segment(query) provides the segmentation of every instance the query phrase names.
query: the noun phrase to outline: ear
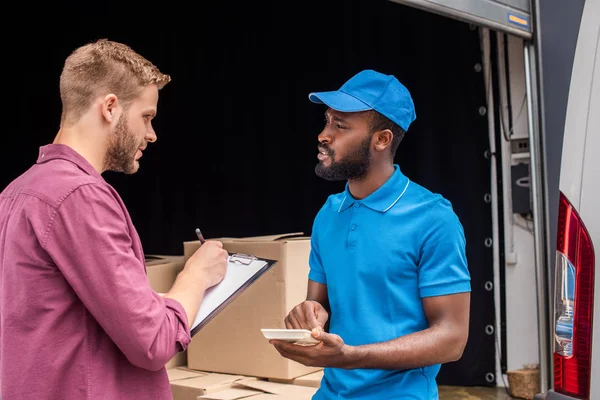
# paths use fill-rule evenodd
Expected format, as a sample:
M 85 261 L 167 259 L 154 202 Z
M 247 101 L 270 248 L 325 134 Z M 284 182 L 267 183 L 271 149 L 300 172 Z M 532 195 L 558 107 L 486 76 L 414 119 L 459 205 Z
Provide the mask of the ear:
M 376 151 L 383 151 L 390 146 L 393 138 L 393 133 L 388 129 L 375 132 L 373 136 L 374 142 L 374 146 Z
M 101 105 L 101 109 L 102 115 L 106 122 L 110 124 L 117 119 L 120 108 L 119 102 L 117 96 L 113 94 L 109 94 L 104 97 Z

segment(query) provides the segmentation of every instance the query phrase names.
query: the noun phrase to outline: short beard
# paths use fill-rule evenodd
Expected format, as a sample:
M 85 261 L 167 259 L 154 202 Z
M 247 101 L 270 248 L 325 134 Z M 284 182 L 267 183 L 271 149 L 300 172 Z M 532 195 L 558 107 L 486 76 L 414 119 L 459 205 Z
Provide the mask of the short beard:
M 316 175 L 328 181 L 353 180 L 361 180 L 365 178 L 371 165 L 372 160 L 370 151 L 371 141 L 371 135 L 363 141 L 355 152 L 337 161 L 332 161 L 329 167 L 325 167 L 322 162 L 318 163 L 315 168 Z M 326 146 L 320 146 L 325 152 L 329 154 L 330 160 L 334 159 L 335 153 Z
M 110 137 L 107 151 L 104 162 L 104 171 L 122 172 L 126 174 L 132 174 L 136 172 L 135 163 L 135 154 L 136 150 L 139 146 L 133 133 L 128 128 L 128 121 L 124 112 L 120 117 L 115 128 Z

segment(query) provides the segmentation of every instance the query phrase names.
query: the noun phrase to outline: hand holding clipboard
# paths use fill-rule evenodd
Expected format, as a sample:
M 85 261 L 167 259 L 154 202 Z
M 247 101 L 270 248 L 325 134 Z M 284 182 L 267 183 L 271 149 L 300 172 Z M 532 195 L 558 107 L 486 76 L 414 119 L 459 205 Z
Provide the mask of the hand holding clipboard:
M 231 253 L 229 257 L 226 274 L 220 283 L 207 289 L 195 319 L 191 327 L 191 335 L 193 336 L 225 308 L 253 283 L 276 263 L 276 260 L 265 259 L 251 255 L 236 253 Z M 200 230 L 196 228 L 196 234 L 202 245 L 205 240 Z

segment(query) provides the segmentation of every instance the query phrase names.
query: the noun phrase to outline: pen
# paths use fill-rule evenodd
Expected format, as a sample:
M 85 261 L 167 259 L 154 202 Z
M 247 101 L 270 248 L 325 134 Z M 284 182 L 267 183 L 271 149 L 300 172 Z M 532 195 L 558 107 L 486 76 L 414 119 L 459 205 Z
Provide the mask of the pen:
M 204 244 L 205 242 L 205 240 L 199 228 L 196 228 L 195 232 L 201 244 Z

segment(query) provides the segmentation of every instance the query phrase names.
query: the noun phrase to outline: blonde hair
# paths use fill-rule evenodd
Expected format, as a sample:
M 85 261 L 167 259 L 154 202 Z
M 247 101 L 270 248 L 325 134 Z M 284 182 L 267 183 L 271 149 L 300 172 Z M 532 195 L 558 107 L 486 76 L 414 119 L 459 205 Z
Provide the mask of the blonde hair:
M 105 39 L 101 39 L 80 47 L 73 51 L 66 59 L 60 78 L 60 95 L 63 106 L 61 120 L 61 126 L 67 121 L 77 121 L 89 108 L 94 100 L 100 96 L 112 93 L 127 107 L 148 84 L 157 84 L 159 91 L 171 80 L 170 76 L 160 72 L 158 68 L 146 59 L 124 44 Z

